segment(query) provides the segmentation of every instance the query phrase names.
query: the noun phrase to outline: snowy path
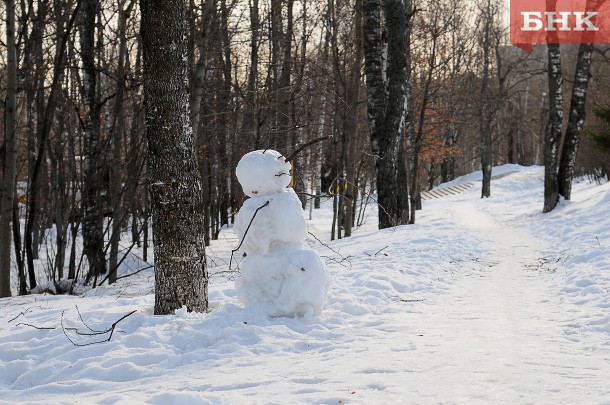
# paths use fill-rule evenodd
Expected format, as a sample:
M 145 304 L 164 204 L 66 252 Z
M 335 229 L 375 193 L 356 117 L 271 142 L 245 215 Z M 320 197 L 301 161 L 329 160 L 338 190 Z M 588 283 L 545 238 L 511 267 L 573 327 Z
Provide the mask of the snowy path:
M 522 168 L 511 165 L 498 170 L 513 173 L 494 182 L 492 199 L 480 200 L 476 185 L 460 195 L 426 201 L 416 225 L 378 231 L 374 215 L 352 237 L 322 245 L 314 240 L 310 241 L 327 263 L 331 276 L 331 289 L 322 315 L 314 320 L 270 318 L 237 302 L 234 282 L 219 272 L 210 282 L 211 313 L 191 315 L 182 310 L 171 316 L 153 316 L 152 271 L 148 270 L 108 287 L 98 288 L 80 296 L 31 295 L 0 300 L 0 404 L 26 403 L 31 404 L 285 404 L 610 404 L 610 221 L 606 211 L 610 204 L 610 185 L 575 184 L 575 200 L 563 204 L 551 215 L 540 214 L 543 168 Z M 138 311 L 123 321 L 111 341 L 78 348 L 68 341 L 60 325 L 85 330 L 84 323 L 103 330 L 132 309 Z M 223 270 L 237 241 L 230 230 L 208 250 L 215 270 Z M 309 224 L 311 232 L 324 239 L 333 214 L 328 203 Z M 69 329 L 69 334 L 83 344 L 89 339 Z M 479 181 L 474 175 L 445 186 Z
M 430 343 L 421 348 L 429 366 L 416 371 L 413 375 L 418 397 L 434 400 L 500 402 L 524 403 L 577 402 L 587 399 L 587 403 L 610 403 L 610 358 L 607 351 L 605 357 L 587 347 L 586 337 L 580 336 L 571 340 L 569 336 L 581 334 L 577 324 L 571 322 L 569 312 L 561 304 L 549 274 L 536 270 L 539 259 L 545 255 L 544 242 L 529 235 L 523 230 L 502 225 L 477 210 L 475 205 L 465 201 L 457 205 L 452 213 L 484 240 L 483 250 L 487 254 L 478 260 L 486 264 L 486 269 L 463 278 L 454 285 L 451 293 L 440 297 L 424 311 L 414 326 Z M 439 387 L 438 391 L 429 390 L 430 386 Z

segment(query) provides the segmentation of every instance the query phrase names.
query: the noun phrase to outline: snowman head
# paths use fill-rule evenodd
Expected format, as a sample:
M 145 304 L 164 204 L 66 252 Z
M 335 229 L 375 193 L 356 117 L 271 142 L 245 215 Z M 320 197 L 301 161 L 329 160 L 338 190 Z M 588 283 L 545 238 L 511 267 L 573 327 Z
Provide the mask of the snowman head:
M 291 164 L 285 161 L 285 157 L 275 150 L 265 149 L 250 152 L 243 156 L 239 162 L 236 169 L 236 174 L 245 194 L 252 197 L 280 192 L 290 184 L 291 178 Z

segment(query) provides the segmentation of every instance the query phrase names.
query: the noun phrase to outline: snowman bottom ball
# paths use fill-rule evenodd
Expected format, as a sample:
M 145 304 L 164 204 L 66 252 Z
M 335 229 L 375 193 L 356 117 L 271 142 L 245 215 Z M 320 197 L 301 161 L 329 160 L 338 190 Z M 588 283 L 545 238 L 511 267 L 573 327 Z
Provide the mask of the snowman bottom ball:
M 236 290 L 238 298 L 245 306 L 265 313 L 270 316 L 303 317 L 307 318 L 321 315 L 329 285 L 327 271 L 319 256 L 314 251 L 304 248 L 291 247 L 276 251 L 272 251 L 267 254 L 257 253 L 248 255 L 241 264 L 241 276 L 236 281 Z

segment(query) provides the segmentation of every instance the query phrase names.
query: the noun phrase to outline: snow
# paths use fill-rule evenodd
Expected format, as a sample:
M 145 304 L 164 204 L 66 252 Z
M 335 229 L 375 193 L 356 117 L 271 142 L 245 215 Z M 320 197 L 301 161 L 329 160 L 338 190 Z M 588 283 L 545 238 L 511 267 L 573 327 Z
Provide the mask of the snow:
M 172 316 L 153 316 L 153 279 L 151 269 L 79 296 L 34 295 L 0 299 L 0 403 L 200 404 L 299 403 L 333 404 L 416 403 L 607 403 L 610 395 L 610 219 L 607 214 L 610 201 L 610 183 L 599 185 L 582 180 L 573 186 L 573 201 L 562 201 L 554 211 L 543 215 L 543 168 L 513 166 L 495 167 L 491 186 L 492 198 L 481 199 L 477 172 L 452 183 L 476 182 L 474 187 L 459 195 L 426 201 L 415 225 L 376 231 L 375 207 L 370 206 L 366 223 L 350 238 L 329 242 L 331 202 L 326 202 L 308 223 L 310 231 L 327 246 L 310 237 L 304 242 L 320 255 L 328 268 L 331 284 L 326 304 L 318 318 L 271 317 L 238 301 L 232 273 L 227 273 L 230 251 L 239 243 L 231 230 L 225 230 L 206 252 L 210 263 L 210 313 L 200 314 L 179 310 Z M 91 330 L 103 331 L 132 310 L 137 311 L 119 322 L 109 342 L 109 333 L 93 336 L 82 335 Z M 78 344 L 95 343 L 81 348 L 71 344 L 66 334 Z
M 236 216 L 234 229 L 239 241 L 244 240 L 240 250 L 248 254 L 256 252 L 268 253 L 270 249 L 276 249 L 284 245 L 301 245 L 307 236 L 307 226 L 301 203 L 294 190 L 290 188 L 276 193 L 267 194 L 247 199 Z M 248 231 L 248 226 L 252 223 Z M 265 206 L 268 201 L 269 205 Z
M 319 256 L 312 250 L 299 247 L 288 247 L 265 254 L 251 254 L 242 263 L 242 276 L 236 279 L 236 290 L 238 298 L 245 306 L 272 316 L 296 316 L 310 318 L 321 314 L 329 287 L 326 269 Z

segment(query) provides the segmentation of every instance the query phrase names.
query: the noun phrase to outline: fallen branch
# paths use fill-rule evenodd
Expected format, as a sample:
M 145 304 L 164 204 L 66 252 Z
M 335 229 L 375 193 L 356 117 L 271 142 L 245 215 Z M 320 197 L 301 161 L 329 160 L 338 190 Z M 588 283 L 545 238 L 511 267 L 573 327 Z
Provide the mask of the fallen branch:
M 345 261 L 349 263 L 349 269 L 350 267 L 351 269 L 351 262 L 337 251 L 332 248 L 328 245 L 323 242 L 316 236 L 312 233 L 313 232 L 308 231 L 308 234 L 312 236 L 315 240 L 328 249 L 337 255 L 341 258 L 341 261 L 338 261 L 331 258 L 328 259 L 330 259 L 344 266 L 344 267 L 348 267 L 348 266 L 346 266 L 341 262 Z
M 26 323 L 19 323 L 15 325 L 18 326 L 22 326 L 20 325 L 27 326 L 40 330 L 52 330 L 57 328 L 55 327 L 42 327 Z
M 374 255 L 372 255 L 366 252 L 364 252 L 367 256 L 371 257 L 372 256 L 376 256 L 384 250 L 388 248 L 390 246 L 386 246 L 376 252 Z M 388 254 L 384 253 L 385 256 L 388 256 L 386 255 Z
M 426 300 L 422 299 L 404 299 L 397 296 L 388 297 L 395 301 L 405 302 L 407 303 L 418 302 L 422 302 Z
M 25 316 L 28 313 L 34 308 L 38 308 L 43 309 L 43 307 L 41 306 L 32 306 L 34 307 L 30 307 L 25 310 L 21 312 L 16 316 L 8 321 L 8 323 L 9 323 L 15 320 L 21 316 Z
M 75 346 L 81 347 L 86 346 L 102 343 L 110 341 L 112 337 L 116 327 L 120 322 L 134 313 L 138 310 L 134 310 L 124 315 L 112 324 L 109 328 L 105 330 L 101 330 L 97 331 L 88 326 L 83 320 L 81 315 L 77 308 L 81 322 L 92 332 L 81 332 L 76 328 L 68 328 L 64 326 L 63 319 L 65 311 L 62 311 L 61 320 L 62 331 L 69 341 Z M 83 336 L 96 336 L 103 335 L 109 333 L 108 338 L 103 340 L 86 343 L 77 343 L 68 336 L 67 330 L 73 331 L 77 334 Z

